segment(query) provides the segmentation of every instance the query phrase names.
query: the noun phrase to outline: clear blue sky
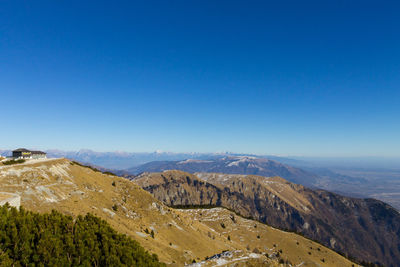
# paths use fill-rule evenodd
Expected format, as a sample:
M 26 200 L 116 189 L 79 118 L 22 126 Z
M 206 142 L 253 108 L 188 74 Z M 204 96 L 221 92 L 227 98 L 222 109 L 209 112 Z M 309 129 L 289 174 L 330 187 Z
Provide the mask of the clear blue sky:
M 73 150 L 85 148 L 101 151 L 153 151 L 157 149 L 178 152 L 206 152 L 225 151 L 267 154 L 322 156 L 400 156 L 400 1 L 128 1 L 10 1 L 0 1 L 0 148 L 26 147 L 43 149 L 54 148 Z

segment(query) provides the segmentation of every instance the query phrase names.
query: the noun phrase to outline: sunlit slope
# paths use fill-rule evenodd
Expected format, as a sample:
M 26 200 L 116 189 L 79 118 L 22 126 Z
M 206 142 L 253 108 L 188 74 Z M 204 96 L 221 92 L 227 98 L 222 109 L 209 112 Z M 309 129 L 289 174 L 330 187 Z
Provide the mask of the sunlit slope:
M 47 212 L 54 209 L 74 216 L 90 212 L 108 221 L 116 230 L 130 235 L 141 243 L 145 248 L 159 256 L 160 260 L 169 263 L 176 262 L 181 264 L 190 261 L 195 258 L 203 258 L 233 248 L 225 238 L 218 237 L 210 243 L 205 234 L 209 231 L 207 226 L 196 222 L 192 223 L 186 216 L 163 205 L 149 194 L 128 180 L 94 171 L 86 167 L 82 167 L 64 159 L 59 159 L 35 163 L 2 167 L 0 171 L 0 191 L 9 192 L 15 192 L 21 195 L 21 204 L 28 209 L 41 212 Z M 154 233 L 154 238 L 150 237 L 152 229 Z
M 180 171 L 165 171 L 158 173 L 145 173 L 139 176 L 134 181 L 158 199 L 171 206 L 220 206 L 233 210 L 245 217 L 250 217 L 278 228 L 302 233 L 313 240 L 317 240 L 326 246 L 346 254 L 368 262 L 379 262 L 388 266 L 398 266 L 400 261 L 400 215 L 395 209 L 383 202 L 372 199 L 359 199 L 346 197 L 323 190 L 313 190 L 300 185 L 291 183 L 279 177 L 266 177 L 251 175 L 243 175 L 212 173 L 200 173 L 192 174 Z
M 297 266 L 301 265 L 308 266 L 351 266 L 351 262 L 333 251 L 325 247 L 320 244 L 293 233 L 285 232 L 255 221 L 241 217 L 232 212 L 222 208 L 213 208 L 209 209 L 187 209 L 183 211 L 193 217 L 195 221 L 200 221 L 213 229 L 210 233 L 212 237 L 220 235 L 229 238 L 232 244 L 244 245 L 248 251 L 268 255 L 269 258 Z
M 178 266 L 191 263 L 195 260 L 199 262 L 224 251 L 232 252 L 229 261 L 246 265 L 264 266 L 277 266 L 280 261 L 288 259 L 298 263 L 297 258 L 276 257 L 271 249 L 271 244 L 283 244 L 276 247 L 276 252 L 280 249 L 289 251 L 289 245 L 285 245 L 281 240 L 294 238 L 300 242 L 297 246 L 301 247 L 311 241 L 296 235 L 285 233 L 260 224 L 252 230 L 255 234 L 267 239 L 249 238 L 241 240 L 241 233 L 256 222 L 242 219 L 238 217 L 234 228 L 226 218 L 231 216 L 228 211 L 217 209 L 218 216 L 226 223 L 226 229 L 232 228 L 231 232 L 221 231 L 219 222 L 213 222 L 209 220 L 211 215 L 209 210 L 204 210 L 204 222 L 197 210 L 192 212 L 177 210 L 167 207 L 137 185 L 129 180 L 111 175 L 107 175 L 64 159 L 31 161 L 18 165 L 0 167 L 0 191 L 16 193 L 21 196 L 21 204 L 28 209 L 41 212 L 47 212 L 54 209 L 73 216 L 90 212 L 108 221 L 114 229 L 130 236 L 141 243 L 147 250 L 158 255 L 161 261 Z M 308 249 L 304 247 L 292 255 L 301 255 L 299 259 L 307 265 L 320 264 L 322 260 L 304 252 Z M 343 262 L 343 266 L 351 266 L 350 262 L 334 252 L 328 250 L 333 262 Z M 215 259 L 209 259 L 203 265 L 214 265 Z M 270 257 L 265 257 L 266 251 Z M 261 245 L 263 239 L 266 244 Z M 258 251 L 253 249 L 257 247 Z

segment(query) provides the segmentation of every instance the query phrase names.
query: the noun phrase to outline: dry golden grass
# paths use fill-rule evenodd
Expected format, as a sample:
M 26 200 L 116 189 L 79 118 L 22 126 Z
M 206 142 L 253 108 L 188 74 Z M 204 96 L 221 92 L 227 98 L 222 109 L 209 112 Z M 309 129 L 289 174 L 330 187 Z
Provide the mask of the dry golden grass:
M 207 225 L 215 231 L 211 232 L 212 236 L 223 236 L 230 239 L 230 242 L 235 246 L 244 246 L 249 252 L 266 253 L 273 259 L 281 259 L 295 265 L 304 264 L 301 266 L 352 266 L 352 262 L 333 251 L 315 242 L 294 233 L 285 232 L 255 221 L 243 218 L 223 208 L 214 208 L 210 209 L 188 209 L 182 211 L 190 215 L 194 220 Z
M 271 192 L 274 195 L 278 197 L 291 206 L 301 212 L 308 213 L 312 211 L 312 206 L 308 199 L 301 193 L 305 188 L 301 185 L 291 183 L 280 177 L 265 177 L 254 175 L 221 174 L 219 173 L 195 173 L 198 177 L 222 188 L 225 186 L 235 189 L 235 186 L 231 185 L 235 183 L 237 187 L 241 182 L 250 186 L 244 186 L 244 191 L 240 191 L 246 196 L 250 196 L 254 194 L 253 188 L 251 184 L 257 183 L 258 185 L 263 186 L 266 190 Z
M 350 262 L 333 252 L 297 235 L 275 230 L 270 227 L 237 217 L 243 224 L 237 229 L 225 218 L 231 214 L 224 210 L 218 210 L 219 215 L 232 232 L 220 230 L 219 222 L 213 222 L 200 218 L 198 211 L 187 211 L 175 210 L 165 206 L 135 184 L 126 179 L 97 172 L 89 168 L 83 167 L 64 159 L 42 161 L 32 161 L 21 165 L 5 166 L 0 168 L 0 191 L 15 193 L 21 195 L 21 203 L 25 208 L 40 212 L 48 212 L 54 209 L 73 216 L 90 212 L 106 220 L 117 230 L 130 236 L 138 241 L 148 250 L 158 255 L 161 261 L 178 266 L 189 263 L 194 259 L 198 261 L 226 250 L 232 251 L 239 250 L 243 256 L 250 254 L 246 249 L 248 243 L 251 249 L 269 247 L 274 243 L 279 244 L 278 248 L 282 248 L 284 256 L 294 253 L 290 258 L 297 263 L 297 257 L 304 260 L 307 264 L 315 262 L 321 265 L 329 266 L 321 262 L 321 256 L 326 255 L 327 264 L 340 263 L 344 266 L 351 266 Z M 263 258 L 247 259 L 247 263 L 275 265 L 278 259 L 269 259 L 263 255 Z M 321 247 L 321 252 L 312 251 L 312 256 L 307 256 L 309 246 L 314 248 Z M 247 230 L 247 237 L 245 234 L 249 224 L 257 224 L 257 229 Z M 261 235 L 262 239 L 253 238 L 257 234 Z M 150 237 L 152 229 L 154 233 L 154 238 Z M 300 245 L 296 245 L 296 240 L 300 240 Z M 231 242 L 226 236 L 231 235 Z M 207 209 L 204 214 L 212 211 Z M 239 239 L 243 235 L 244 240 Z

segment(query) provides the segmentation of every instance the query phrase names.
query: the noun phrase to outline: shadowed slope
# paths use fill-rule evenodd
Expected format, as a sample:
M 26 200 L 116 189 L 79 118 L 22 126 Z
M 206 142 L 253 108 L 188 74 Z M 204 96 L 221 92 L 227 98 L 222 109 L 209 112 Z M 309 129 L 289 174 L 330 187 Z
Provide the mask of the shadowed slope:
M 388 266 L 397 266 L 400 262 L 400 215 L 396 210 L 383 202 L 372 199 L 357 199 L 342 196 L 322 190 L 311 190 L 300 185 L 291 183 L 279 177 L 265 177 L 255 176 L 203 173 L 197 174 L 201 179 L 194 175 L 179 171 L 168 171 L 161 173 L 144 174 L 134 181 L 159 199 L 170 206 L 196 205 L 222 206 L 235 211 L 243 216 L 252 218 L 279 228 L 299 232 L 334 249 L 370 262 L 380 262 Z

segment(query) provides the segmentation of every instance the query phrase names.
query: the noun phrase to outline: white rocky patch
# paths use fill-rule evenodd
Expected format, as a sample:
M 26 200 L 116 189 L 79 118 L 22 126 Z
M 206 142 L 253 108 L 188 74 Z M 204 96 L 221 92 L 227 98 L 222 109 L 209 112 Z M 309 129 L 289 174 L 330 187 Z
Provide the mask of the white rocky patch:
M 182 161 L 181 161 L 176 164 L 181 164 L 196 163 L 212 163 L 213 161 L 202 160 L 189 159 Z
M 178 229 L 182 231 L 183 231 L 183 228 L 182 228 L 173 220 L 172 219 L 170 223 L 176 227 Z
M 33 168 L 25 167 L 23 168 L 16 169 L 14 168 L 10 168 L 0 171 L 0 175 L 4 177 L 7 176 L 14 176 L 21 177 L 22 174 L 26 172 L 30 172 L 33 171 Z
M 116 214 L 110 210 L 106 208 L 101 209 L 106 213 L 107 213 L 112 217 Z
M 333 249 L 335 247 L 336 241 L 334 238 L 331 238 L 330 241 L 330 245 Z
M 50 203 L 54 202 L 58 202 L 60 199 L 55 195 L 53 190 L 49 189 L 48 186 L 36 186 L 35 189 L 38 195 L 47 202 L 51 202 Z M 50 184 L 49 186 L 51 186 Z
M 165 211 L 163 206 L 155 202 L 153 202 L 150 207 L 150 209 L 154 209 L 159 211 L 162 215 L 165 215 L 166 213 L 166 211 Z
M 218 254 L 215 255 L 211 257 L 207 260 L 197 263 L 190 264 L 185 266 L 196 267 L 200 267 L 206 264 L 212 263 L 212 266 L 224 266 L 229 264 L 229 266 L 235 266 L 235 263 L 240 261 L 247 260 L 253 258 L 261 258 L 263 255 L 258 254 L 254 253 L 246 254 L 239 250 L 236 251 L 228 251 Z
M 56 175 L 60 176 L 69 177 L 67 170 L 69 170 L 68 164 L 58 164 L 50 167 L 49 170 L 53 175 L 58 176 Z
M 144 233 L 140 232 L 136 232 L 137 235 L 141 237 L 145 238 L 148 236 Z

